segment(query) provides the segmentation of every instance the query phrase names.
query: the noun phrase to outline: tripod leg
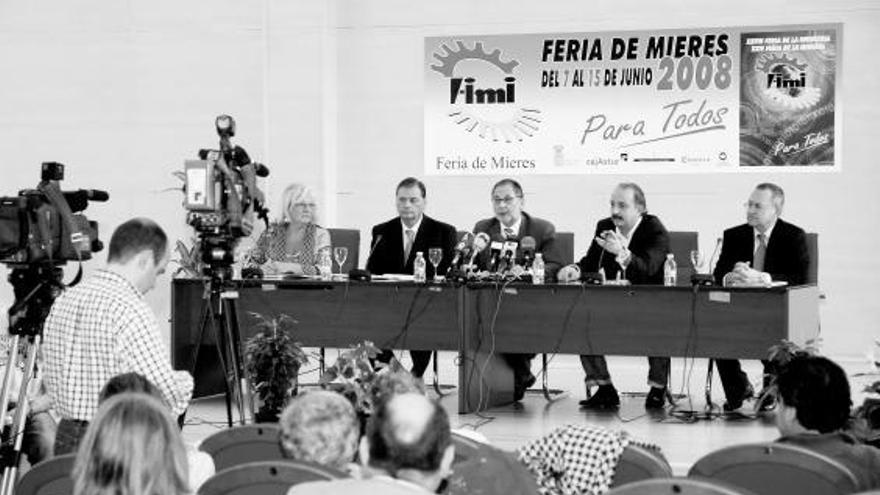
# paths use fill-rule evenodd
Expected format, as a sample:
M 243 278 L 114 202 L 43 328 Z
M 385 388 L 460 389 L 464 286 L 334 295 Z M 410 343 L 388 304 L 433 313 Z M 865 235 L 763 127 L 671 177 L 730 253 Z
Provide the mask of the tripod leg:
M 40 342 L 39 337 L 30 337 L 28 341 L 27 356 L 14 417 L 9 432 L 8 445 L 4 445 L 3 452 L 4 469 L 0 492 L 4 495 L 11 495 L 17 480 L 17 471 L 21 458 L 21 450 L 29 405 L 29 390 L 32 379 L 36 372 L 36 357 Z M 10 367 L 14 367 L 14 361 L 10 361 Z
M 206 301 L 206 305 L 204 325 L 210 325 L 215 338 L 215 347 L 223 374 L 225 393 L 225 402 L 227 414 L 227 426 L 233 427 L 232 400 L 232 390 L 230 387 L 229 375 L 226 356 L 226 336 L 223 330 L 221 302 L 218 294 L 214 294 L 212 290 L 210 298 Z M 213 309 L 215 302 L 219 305 L 216 313 Z
M 8 356 L 6 361 L 7 365 L 5 371 L 2 386 L 0 390 L 0 412 L 4 413 L 8 409 L 9 401 L 9 394 L 14 371 L 16 367 L 17 357 L 20 338 L 18 335 L 12 335 L 9 343 Z M 5 429 L 5 421 L 0 423 L 0 435 Z
M 708 365 L 706 381 L 705 392 L 705 399 L 706 403 L 705 407 L 707 412 L 713 412 L 714 406 L 712 400 L 712 385 L 713 377 L 714 359 L 710 358 L 708 361 Z
M 224 318 L 228 355 L 232 373 L 233 391 L 238 406 L 240 422 L 244 424 L 253 417 L 253 406 L 250 401 L 248 381 L 243 366 L 241 348 L 241 339 L 235 302 L 233 298 L 220 296 L 226 313 Z

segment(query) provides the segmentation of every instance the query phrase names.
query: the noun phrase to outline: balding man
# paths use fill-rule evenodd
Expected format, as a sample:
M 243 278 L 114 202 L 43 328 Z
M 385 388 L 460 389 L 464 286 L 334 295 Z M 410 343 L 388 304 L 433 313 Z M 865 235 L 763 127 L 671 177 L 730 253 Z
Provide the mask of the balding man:
M 359 451 L 361 462 L 364 468 L 362 479 L 344 479 L 300 484 L 291 488 L 287 495 L 349 495 L 355 493 L 381 493 L 385 495 L 413 495 L 435 493 L 441 483 L 449 474 L 454 455 L 448 416 L 439 404 L 422 395 L 414 393 L 407 393 L 394 396 L 379 407 L 370 419 L 365 436 L 361 440 Z
M 721 253 L 714 271 L 715 280 L 727 286 L 763 285 L 771 281 L 784 281 L 791 285 L 806 284 L 810 259 L 804 230 L 781 219 L 785 198 L 783 189 L 774 183 L 761 183 L 756 186 L 745 204 L 747 223 L 724 230 Z M 717 359 L 716 363 L 727 401 L 723 407 L 727 412 L 740 408 L 744 401 L 753 395 L 753 388 L 737 359 Z M 764 399 L 760 405 L 761 410 L 773 409 L 772 396 L 762 391 L 758 396 Z M 768 386 L 773 372 L 768 361 L 764 361 L 764 388 Z

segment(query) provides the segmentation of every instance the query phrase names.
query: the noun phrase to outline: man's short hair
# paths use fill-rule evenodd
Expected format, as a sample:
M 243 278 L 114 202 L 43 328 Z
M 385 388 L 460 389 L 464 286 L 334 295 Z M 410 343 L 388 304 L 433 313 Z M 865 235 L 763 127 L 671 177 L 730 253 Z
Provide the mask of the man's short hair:
M 796 409 L 796 417 L 801 426 L 824 433 L 834 432 L 845 427 L 849 418 L 852 405 L 850 387 L 846 375 L 839 365 L 824 357 L 805 355 L 795 357 L 779 371 L 777 385 L 779 397 L 785 405 Z
M 617 189 L 629 189 L 633 191 L 633 196 L 635 205 L 641 209 L 642 213 L 647 213 L 647 207 L 645 195 L 643 191 L 640 186 L 635 183 L 631 182 L 622 182 L 617 185 Z
M 432 473 L 440 468 L 443 456 L 451 441 L 450 425 L 447 413 L 436 401 L 423 397 L 430 405 L 431 413 L 420 433 L 414 438 L 400 438 L 407 433 L 401 419 L 408 412 L 402 411 L 403 407 L 397 404 L 401 398 L 414 394 L 395 395 L 391 400 L 381 403 L 368 422 L 366 434 L 369 441 L 369 465 L 384 470 L 394 477 L 398 471 L 408 469 Z
M 522 188 L 519 182 L 511 178 L 506 178 L 499 181 L 494 185 L 492 189 L 492 194 L 500 187 L 506 185 L 510 185 L 514 190 L 515 194 L 519 197 L 523 197 L 524 193 Z
M 125 222 L 116 228 L 111 238 L 108 251 L 108 262 L 125 263 L 134 256 L 146 249 L 151 250 L 154 256 L 154 263 L 158 264 L 165 254 L 167 247 L 167 236 L 161 227 L 152 220 L 145 218 L 134 218 Z
M 360 435 L 360 424 L 351 403 L 343 396 L 334 392 L 321 390 L 307 392 L 292 399 L 281 415 L 279 422 L 281 430 L 280 439 L 282 450 L 287 457 L 297 460 L 307 461 L 342 469 L 354 459 Z
M 771 192 L 771 196 L 773 203 L 777 210 L 778 214 L 781 215 L 785 200 L 784 190 L 776 184 L 767 182 L 758 184 L 755 188 L 757 190 L 767 190 Z
M 413 177 L 408 177 L 399 182 L 395 190 L 395 195 L 402 188 L 406 188 L 417 187 L 420 189 L 422 198 L 426 198 L 426 188 L 425 184 L 421 181 Z

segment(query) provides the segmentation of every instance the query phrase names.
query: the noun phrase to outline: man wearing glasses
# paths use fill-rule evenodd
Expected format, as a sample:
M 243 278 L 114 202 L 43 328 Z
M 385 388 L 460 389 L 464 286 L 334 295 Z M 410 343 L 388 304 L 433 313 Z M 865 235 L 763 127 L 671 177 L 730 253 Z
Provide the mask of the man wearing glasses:
M 634 284 L 649 284 L 658 285 L 663 283 L 663 265 L 669 249 L 669 238 L 667 230 L 656 216 L 647 213 L 645 196 L 641 188 L 635 183 L 621 183 L 613 190 L 610 201 L 610 216 L 597 223 L 594 238 L 585 256 L 578 263 L 562 268 L 559 273 L 559 281 L 571 281 L 580 279 L 582 273 L 602 271 L 608 279 L 620 278 L 628 280 Z M 597 386 L 597 391 L 589 398 L 579 402 L 582 407 L 593 409 L 616 408 L 620 403 L 618 394 L 612 383 L 604 355 L 582 355 L 581 360 L 586 376 L 585 380 L 587 387 Z M 670 357 L 649 357 L 648 383 L 650 387 L 644 406 L 649 409 L 664 408 L 670 367 Z
M 745 206 L 747 223 L 725 230 L 721 253 L 714 272 L 715 280 L 727 286 L 746 286 L 765 285 L 771 281 L 785 281 L 792 286 L 807 283 L 809 260 L 809 254 L 804 230 L 779 218 L 783 209 L 785 198 L 783 189 L 773 183 L 761 183 L 756 186 Z M 744 400 L 752 397 L 754 392 L 746 374 L 742 371 L 739 361 L 735 359 L 717 359 L 716 363 L 727 401 L 723 406 L 726 411 L 732 411 L 742 406 Z M 765 398 L 760 406 L 761 410 L 771 410 L 776 402 L 762 392 L 760 397 Z M 764 388 L 768 385 L 772 370 L 768 368 L 769 362 L 764 360 Z
M 507 178 L 496 183 L 492 189 L 491 198 L 494 211 L 494 217 L 478 221 L 473 230 L 473 234 L 486 233 L 493 242 L 514 241 L 518 243 L 525 237 L 532 237 L 535 242 L 535 253 L 541 253 L 545 263 L 545 276 L 548 281 L 554 281 L 556 273 L 562 264 L 555 245 L 555 227 L 551 222 L 529 215 L 523 211 L 524 197 L 521 185 L 513 179 Z M 526 390 L 537 381 L 531 371 L 531 360 L 535 354 L 522 354 L 506 353 L 501 355 L 514 372 L 514 400 L 521 400 Z M 487 247 L 476 260 L 478 266 L 483 269 L 488 267 L 491 254 Z M 517 248 L 517 257 L 519 260 L 522 250 Z

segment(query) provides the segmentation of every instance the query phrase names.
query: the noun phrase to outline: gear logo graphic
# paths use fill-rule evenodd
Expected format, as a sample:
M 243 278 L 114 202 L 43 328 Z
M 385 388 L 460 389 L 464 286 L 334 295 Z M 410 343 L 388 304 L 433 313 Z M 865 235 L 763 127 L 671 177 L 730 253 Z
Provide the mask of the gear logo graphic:
M 771 103 L 779 107 L 802 110 L 812 107 L 821 99 L 821 89 L 816 87 L 808 87 L 806 80 L 808 65 L 800 62 L 795 58 L 784 55 L 765 55 L 756 60 L 755 68 L 765 74 L 765 86 L 762 91 L 764 97 Z
M 513 143 L 522 141 L 533 136 L 538 132 L 541 121 L 539 109 L 519 106 L 517 100 L 517 84 L 515 72 L 520 63 L 514 59 L 502 60 L 502 50 L 496 48 L 489 53 L 480 41 L 475 42 L 472 47 L 457 39 L 452 45 L 444 43 L 432 54 L 436 62 L 429 67 L 449 81 L 449 106 L 448 117 L 466 132 L 478 138 L 495 142 Z

